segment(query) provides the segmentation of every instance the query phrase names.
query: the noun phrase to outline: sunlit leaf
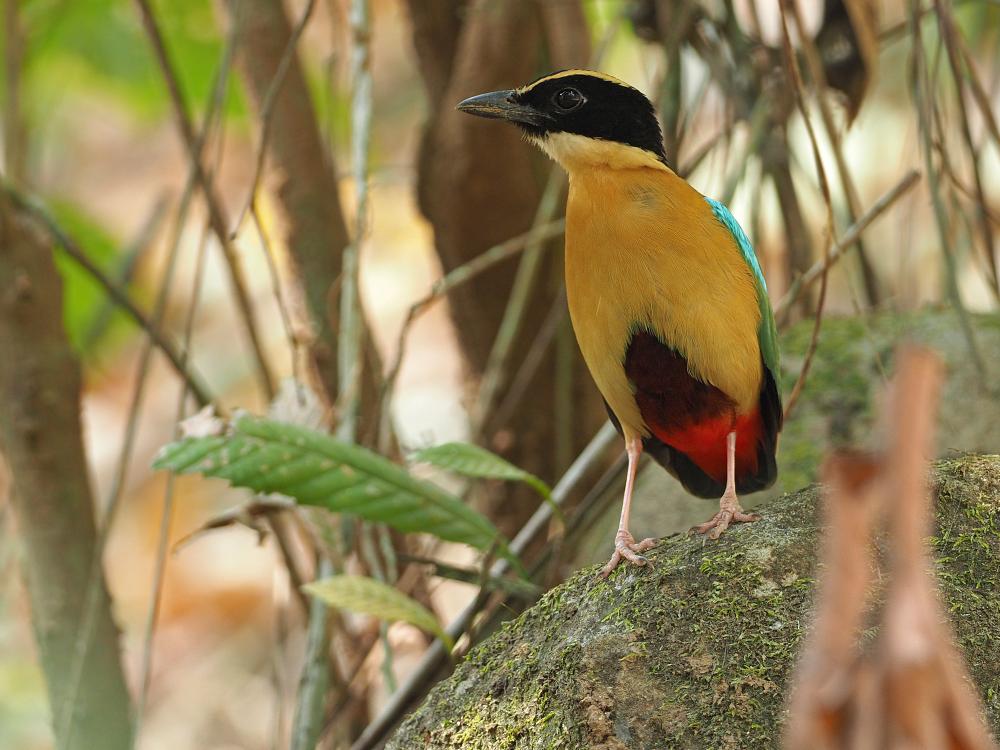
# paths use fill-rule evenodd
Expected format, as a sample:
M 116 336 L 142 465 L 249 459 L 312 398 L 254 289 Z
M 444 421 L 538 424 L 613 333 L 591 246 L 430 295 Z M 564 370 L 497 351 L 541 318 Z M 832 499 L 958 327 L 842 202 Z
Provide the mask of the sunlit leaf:
M 453 641 L 439 624 L 433 614 L 422 605 L 397 589 L 374 579 L 362 576 L 340 575 L 303 585 L 303 590 L 332 607 L 362 614 L 366 614 L 388 622 L 402 621 L 415 626 L 439 638 L 450 651 L 453 647 Z
M 512 464 L 501 457 L 477 445 L 466 443 L 452 442 L 426 448 L 413 453 L 410 460 L 426 463 L 467 477 L 496 479 L 522 482 L 532 487 L 551 505 L 556 516 L 563 521 L 561 510 L 551 499 L 551 488 L 540 478 Z
M 239 487 L 247 488 L 259 493 L 280 493 L 303 503 L 389 525 L 403 532 L 424 532 L 444 540 L 464 543 L 483 551 L 496 548 L 498 554 L 510 560 L 520 573 L 524 569 L 490 520 L 437 486 L 410 476 L 403 468 L 362 447 L 336 440 L 328 434 L 290 424 L 244 415 L 235 419 L 228 434 L 187 438 L 163 447 L 154 467 L 221 478 Z

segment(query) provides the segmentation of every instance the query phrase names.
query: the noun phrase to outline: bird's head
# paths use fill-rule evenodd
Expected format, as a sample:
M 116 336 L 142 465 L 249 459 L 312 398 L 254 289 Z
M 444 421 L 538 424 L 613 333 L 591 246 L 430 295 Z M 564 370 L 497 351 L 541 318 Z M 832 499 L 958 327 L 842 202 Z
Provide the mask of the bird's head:
M 593 167 L 665 167 L 666 161 L 661 130 L 652 104 L 644 94 L 620 80 L 599 72 L 575 69 L 550 74 L 517 89 L 491 92 L 467 98 L 456 106 L 461 111 L 483 117 L 510 121 L 519 126 L 527 136 L 570 172 Z

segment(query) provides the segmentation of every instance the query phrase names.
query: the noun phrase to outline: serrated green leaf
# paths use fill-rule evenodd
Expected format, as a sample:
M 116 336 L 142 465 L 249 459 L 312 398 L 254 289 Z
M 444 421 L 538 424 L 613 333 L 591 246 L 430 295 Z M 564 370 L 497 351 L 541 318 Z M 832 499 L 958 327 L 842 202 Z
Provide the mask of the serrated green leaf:
M 331 607 L 369 615 L 388 622 L 403 621 L 415 626 L 439 638 L 451 652 L 454 642 L 441 627 L 432 613 L 419 603 L 393 587 L 371 578 L 362 576 L 340 575 L 303 585 L 302 589 Z
M 404 532 L 425 532 L 447 541 L 462 542 L 485 552 L 495 547 L 523 575 L 525 570 L 498 531 L 488 519 L 436 485 L 411 477 L 404 469 L 365 448 L 337 440 L 327 434 L 299 426 L 245 415 L 237 418 L 226 436 L 190 437 L 163 447 L 153 467 L 183 473 L 199 473 L 228 480 L 231 484 L 261 493 L 280 493 L 303 503 L 385 524 Z
M 423 449 L 413 453 L 410 460 L 426 463 L 467 477 L 496 479 L 522 482 L 534 488 L 552 508 L 555 515 L 560 521 L 565 522 L 561 510 L 551 499 L 551 488 L 540 478 L 512 464 L 501 457 L 479 446 L 467 443 L 451 442 Z

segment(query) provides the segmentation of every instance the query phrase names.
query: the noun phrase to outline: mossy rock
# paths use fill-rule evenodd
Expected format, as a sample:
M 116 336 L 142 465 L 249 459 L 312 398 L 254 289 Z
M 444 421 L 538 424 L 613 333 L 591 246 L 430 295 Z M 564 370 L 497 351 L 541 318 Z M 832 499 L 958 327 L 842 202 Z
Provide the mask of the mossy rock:
M 878 313 L 865 318 L 830 318 L 823 321 L 818 349 L 796 410 L 781 435 L 778 454 L 778 480 L 770 490 L 744 497 L 745 508 L 765 508 L 776 497 L 816 481 L 820 460 L 831 445 L 875 446 L 875 422 L 878 400 L 892 371 L 895 348 L 902 339 L 923 343 L 938 352 L 945 362 L 947 375 L 942 394 L 937 433 L 939 458 L 968 453 L 995 452 L 1000 444 L 1000 414 L 996 384 L 1000 381 L 1000 314 L 971 315 L 972 327 L 988 373 L 985 381 L 978 373 L 953 309 L 928 308 L 915 313 Z M 632 515 L 632 529 L 637 538 L 669 534 L 708 519 L 716 510 L 716 503 L 689 496 L 671 476 L 650 461 L 640 472 Z M 572 565 L 574 569 L 609 557 L 619 514 L 623 478 L 609 489 L 604 514 L 595 522 Z M 812 333 L 812 321 L 804 321 L 781 335 L 782 391 L 786 400 L 800 372 Z
M 667 748 L 777 748 L 788 676 L 809 617 L 819 539 L 818 488 L 812 487 L 776 499 L 760 522 L 733 528 L 716 543 L 678 536 L 666 539 L 649 554 L 653 568 L 620 567 L 606 582 L 596 578 L 597 567 L 583 569 L 470 653 L 450 678 L 437 685 L 422 706 L 405 721 L 386 747 L 396 750 L 528 750 L 556 748 L 602 750 L 659 750 Z M 938 520 L 933 543 L 943 595 L 994 732 L 1000 729 L 1000 557 L 1000 456 L 973 456 L 940 462 L 933 472 L 938 494 Z

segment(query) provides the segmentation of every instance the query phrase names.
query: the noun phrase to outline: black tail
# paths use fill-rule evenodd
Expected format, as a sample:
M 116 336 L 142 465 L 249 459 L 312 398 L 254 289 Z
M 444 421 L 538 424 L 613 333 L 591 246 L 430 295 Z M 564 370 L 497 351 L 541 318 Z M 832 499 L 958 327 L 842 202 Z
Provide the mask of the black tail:
M 757 443 L 758 466 L 755 474 L 737 477 L 736 489 L 738 494 L 747 494 L 763 490 L 771 486 L 777 478 L 776 454 L 777 438 L 783 423 L 782 404 L 775 380 L 769 369 L 764 366 L 764 383 L 759 404 L 764 430 L 763 439 Z M 643 449 L 683 485 L 690 494 L 704 498 L 719 498 L 725 491 L 725 484 L 708 475 L 684 453 L 651 436 L 643 440 Z M 609 416 L 616 429 L 621 433 L 620 423 L 605 402 Z

